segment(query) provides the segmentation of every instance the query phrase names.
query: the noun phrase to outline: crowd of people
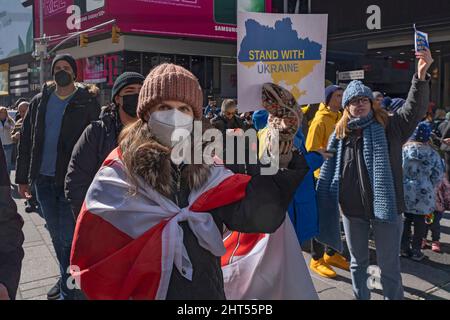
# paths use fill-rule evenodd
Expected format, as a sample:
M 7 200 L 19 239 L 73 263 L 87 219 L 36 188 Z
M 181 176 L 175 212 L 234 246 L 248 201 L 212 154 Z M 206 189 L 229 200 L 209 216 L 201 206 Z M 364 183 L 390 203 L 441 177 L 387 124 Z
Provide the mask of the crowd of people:
M 227 284 L 222 275 L 220 258 L 224 255 L 223 237 L 226 231 L 255 234 L 272 234 L 288 220 L 296 232 L 298 244 L 311 251 L 310 270 L 325 278 L 337 277 L 333 267 L 350 271 L 356 299 L 371 299 L 367 284 L 369 261 L 369 238 L 374 237 L 384 297 L 388 299 L 403 299 L 403 291 L 400 266 L 400 255 L 419 261 L 425 258 L 422 250 L 431 244 L 427 241 L 428 231 L 432 233 L 431 250 L 440 252 L 440 220 L 445 210 L 450 210 L 450 115 L 430 105 L 428 68 L 434 63 L 429 50 L 416 53 L 418 64 L 407 99 L 389 98 L 354 80 L 345 89 L 333 84 L 325 88 L 325 100 L 318 105 L 300 106 L 289 91 L 273 83 L 262 85 L 260 111 L 239 113 L 237 101 L 225 98 L 219 107 L 211 95 L 203 107 L 203 92 L 196 78 L 187 70 L 171 63 L 156 66 L 147 76 L 127 71 L 115 80 L 109 105 L 101 107 L 97 101 L 98 87 L 75 82 L 78 72 L 75 60 L 68 54 L 55 56 L 51 68 L 53 79 L 29 102 L 23 99 L 16 102 L 17 118 L 12 120 L 5 107 L 0 107 L 0 135 L 2 146 L 0 153 L 0 236 L 8 239 L 0 239 L 0 299 L 15 299 L 23 253 L 22 222 L 11 197 L 10 172 L 15 167 L 15 182 L 22 197 L 27 200 L 27 211 L 39 211 L 46 222 L 60 267 L 60 279 L 48 293 L 48 299 L 224 299 Z M 174 131 L 183 129 L 190 137 L 196 120 L 205 124 L 203 129 L 214 128 L 224 136 L 242 137 L 249 128 L 257 131 L 257 161 L 240 163 L 222 153 L 221 164 L 191 163 L 187 157 L 180 163 L 174 163 L 170 153 L 184 141 L 172 141 Z M 260 174 L 264 157 L 279 158 L 279 170 L 273 175 Z M 72 277 L 78 277 L 81 287 L 75 290 L 69 286 Z M 300 250 L 289 254 L 302 255 Z

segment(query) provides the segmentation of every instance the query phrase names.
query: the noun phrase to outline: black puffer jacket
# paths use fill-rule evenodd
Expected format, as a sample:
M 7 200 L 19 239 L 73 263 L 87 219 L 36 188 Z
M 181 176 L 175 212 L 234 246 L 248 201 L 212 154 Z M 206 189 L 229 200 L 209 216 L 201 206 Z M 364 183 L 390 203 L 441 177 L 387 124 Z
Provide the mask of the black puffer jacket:
M 297 188 L 309 170 L 307 163 L 303 155 L 295 153 L 288 169 L 282 169 L 275 175 L 261 175 L 254 170 L 254 175 L 247 186 L 245 199 L 210 211 L 219 230 L 223 230 L 224 225 L 230 230 L 248 233 L 274 233 L 285 219 L 287 210 Z M 179 223 L 183 229 L 184 238 L 183 242 L 188 252 L 194 270 L 192 282 L 182 276 L 174 265 L 172 273 L 166 299 L 185 300 L 197 299 L 206 300 L 221 300 L 225 299 L 223 276 L 221 266 L 221 260 L 200 246 L 197 239 L 186 222 Z M 186 207 L 188 203 L 189 189 L 186 175 L 183 174 L 184 168 L 173 169 L 175 181 L 180 180 L 180 190 L 173 193 L 171 198 L 180 207 Z
M 97 172 L 108 155 L 113 150 L 117 147 L 119 134 L 123 127 L 117 110 L 114 105 L 110 105 L 103 110 L 99 121 L 92 122 L 84 131 L 73 150 L 66 177 L 65 186 L 66 198 L 70 201 L 75 218 L 78 216 L 87 191 Z
M 16 179 L 16 184 L 30 184 L 38 178 L 40 171 L 45 134 L 45 121 L 47 106 L 50 97 L 57 87 L 53 84 L 49 85 L 44 85 L 42 92 L 34 97 L 31 102 L 21 130 L 21 137 L 18 148 Z M 77 84 L 78 90 L 70 100 L 65 110 L 62 121 L 57 150 L 56 168 L 55 181 L 57 186 L 63 187 L 68 165 L 70 160 L 73 148 L 86 127 L 93 121 L 99 118 L 100 106 L 96 99 L 96 87 Z
M 234 129 L 239 128 L 244 130 L 248 129 L 248 128 L 244 122 L 244 121 L 239 118 L 239 117 L 235 116 L 231 119 L 230 120 L 226 118 L 221 114 L 210 120 L 213 127 L 219 130 L 224 134 L 225 134 L 226 130 L 229 129 Z
M 22 260 L 24 256 L 24 251 L 22 247 L 24 240 L 24 236 L 22 230 L 23 220 L 17 212 L 17 208 L 15 203 L 11 196 L 10 181 L 6 169 L 6 162 L 3 148 L 0 142 L 0 282 L 7 288 L 10 299 L 15 299 L 20 277 Z

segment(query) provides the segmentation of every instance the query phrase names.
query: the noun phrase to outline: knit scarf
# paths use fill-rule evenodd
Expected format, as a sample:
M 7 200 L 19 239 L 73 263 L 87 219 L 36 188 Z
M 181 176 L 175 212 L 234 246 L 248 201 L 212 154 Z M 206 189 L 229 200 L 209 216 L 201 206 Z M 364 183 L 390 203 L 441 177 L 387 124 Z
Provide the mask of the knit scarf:
M 389 155 L 388 144 L 383 126 L 376 121 L 372 111 L 367 117 L 361 118 L 353 118 L 348 123 L 348 129 L 352 130 L 363 129 L 363 157 L 368 173 L 372 188 L 374 203 L 373 202 L 375 219 L 387 222 L 395 222 L 398 214 L 396 203 L 396 198 L 392 173 Z M 339 209 L 339 187 L 342 176 L 341 168 L 344 140 L 338 140 L 334 132 L 329 141 L 328 149 L 333 149 L 337 150 L 336 156 L 326 161 L 321 169 L 317 189 L 318 208 L 320 233 L 318 239 L 322 242 L 342 252 L 342 246 L 340 234 Z

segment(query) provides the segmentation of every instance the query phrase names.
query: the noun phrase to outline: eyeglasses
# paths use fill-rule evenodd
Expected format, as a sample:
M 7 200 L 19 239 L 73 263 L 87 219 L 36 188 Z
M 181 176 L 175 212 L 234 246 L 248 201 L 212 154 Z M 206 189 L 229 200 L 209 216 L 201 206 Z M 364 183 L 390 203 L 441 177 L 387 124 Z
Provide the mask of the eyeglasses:
M 362 104 L 360 103 L 366 104 L 370 102 L 370 99 L 366 97 L 358 97 L 360 98 L 355 98 L 351 100 L 349 104 L 352 105 L 357 105 Z

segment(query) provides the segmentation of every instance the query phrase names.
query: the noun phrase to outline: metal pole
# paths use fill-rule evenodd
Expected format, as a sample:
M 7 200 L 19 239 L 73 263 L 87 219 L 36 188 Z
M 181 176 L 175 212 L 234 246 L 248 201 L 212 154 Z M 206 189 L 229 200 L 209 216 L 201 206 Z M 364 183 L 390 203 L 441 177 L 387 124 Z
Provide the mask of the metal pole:
M 74 38 L 79 36 L 80 34 L 95 30 L 99 28 L 103 27 L 110 24 L 113 24 L 117 21 L 114 19 L 108 21 L 90 28 L 85 30 L 80 31 L 73 33 L 70 34 L 70 35 L 60 42 L 47 53 L 49 55 L 55 51 L 61 46 L 65 43 Z
M 311 5 L 312 7 L 311 0 L 308 0 L 308 13 L 311 14 L 312 9 Z
M 284 13 L 288 13 L 288 0 L 284 0 L 284 11 L 283 9 Z
M 39 0 L 39 13 L 40 19 L 39 17 L 40 27 L 40 37 L 43 38 L 44 31 L 43 20 L 43 0 Z M 44 60 L 45 56 L 44 54 L 44 50 L 41 50 L 40 55 L 40 85 L 43 86 L 44 82 Z M 40 40 L 42 44 L 43 42 L 44 44 L 45 40 Z

